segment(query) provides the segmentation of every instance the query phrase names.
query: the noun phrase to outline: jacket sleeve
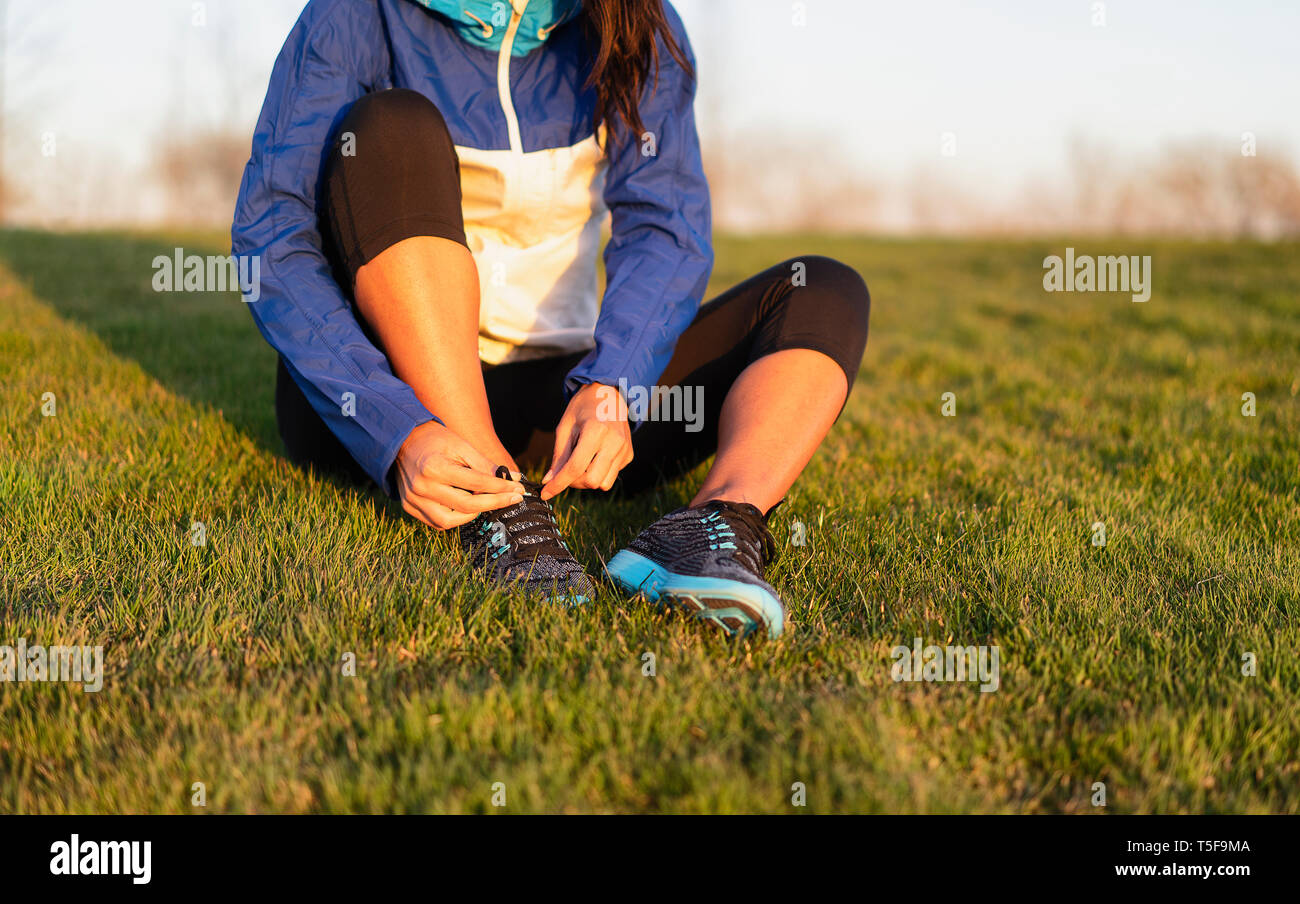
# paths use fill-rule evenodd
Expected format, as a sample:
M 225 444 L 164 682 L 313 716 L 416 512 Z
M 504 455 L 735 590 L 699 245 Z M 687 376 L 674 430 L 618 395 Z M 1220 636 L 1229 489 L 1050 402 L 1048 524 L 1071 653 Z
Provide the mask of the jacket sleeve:
M 658 81 L 650 77 L 638 107 L 648 135 L 630 136 L 626 128 L 619 128 L 617 141 L 611 141 L 604 199 L 612 214 L 611 237 L 604 254 L 607 284 L 595 332 L 595 348 L 569 373 L 566 386 L 570 393 L 583 384 L 595 382 L 611 385 L 650 386 L 662 375 L 679 337 L 692 320 L 703 299 L 713 262 L 710 203 L 693 113 L 695 80 L 674 60 L 660 40 Z M 693 67 L 695 62 L 682 23 L 674 10 L 665 3 L 671 29 Z
M 244 299 L 261 333 L 284 360 L 288 370 L 313 407 L 366 473 L 390 494 L 396 492 L 387 475 L 399 449 L 413 428 L 434 419 L 410 387 L 394 376 L 386 358 L 365 335 L 331 269 L 318 226 L 317 196 L 323 164 L 334 129 L 352 102 L 369 92 L 386 86 L 389 68 L 387 47 L 374 5 L 346 0 L 312 0 L 293 28 L 276 62 L 253 139 L 252 154 L 244 172 L 232 229 L 233 254 L 259 258 L 261 291 Z

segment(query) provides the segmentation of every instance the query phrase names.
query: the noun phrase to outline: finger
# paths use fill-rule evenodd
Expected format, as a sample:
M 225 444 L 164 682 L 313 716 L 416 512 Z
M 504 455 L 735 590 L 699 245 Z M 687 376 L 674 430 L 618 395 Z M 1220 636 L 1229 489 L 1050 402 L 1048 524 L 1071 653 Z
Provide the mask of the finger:
M 600 484 L 600 488 L 605 491 L 611 490 L 618 478 L 622 469 L 626 466 L 627 462 L 626 457 L 620 457 L 610 469 Z
M 597 455 L 585 476 L 585 481 L 589 486 L 607 491 L 611 488 L 621 472 L 634 458 L 630 437 L 623 437 L 619 443 Z
M 452 447 L 456 455 L 471 469 L 490 476 L 494 476 L 498 466 L 474 447 L 462 438 L 458 436 Z
M 635 458 L 629 443 L 617 460 L 615 465 L 610 471 L 601 485 L 601 489 L 607 491 L 611 489 L 617 480 L 623 469 L 626 468 Z
M 582 476 L 582 482 L 588 487 L 594 489 L 608 489 L 607 481 L 611 485 L 618 472 L 617 462 L 621 456 L 621 448 L 607 446 L 598 453 Z
M 447 509 L 440 517 L 440 521 L 436 526 L 443 530 L 448 530 L 453 529 L 473 521 L 477 516 L 476 514 L 464 513 L 460 513 Z
M 416 504 L 414 495 L 408 495 L 403 498 L 401 505 L 404 512 L 417 520 L 430 526 L 436 526 L 434 523 L 430 513 L 426 513 L 423 506 Z
M 523 497 L 519 493 L 485 494 L 472 494 L 448 485 L 440 485 L 431 490 L 427 497 L 440 504 L 458 513 L 474 515 L 507 507 L 519 503 Z
M 516 480 L 509 480 L 486 475 L 468 467 L 447 460 L 442 466 L 431 468 L 425 472 L 430 485 L 447 485 L 475 493 L 490 493 L 499 494 L 524 493 L 524 485 Z
M 571 448 L 566 454 L 562 464 L 553 466 L 554 473 L 549 482 L 544 484 L 542 494 L 543 500 L 551 498 L 570 486 L 581 485 L 581 479 L 600 449 L 602 441 L 599 428 L 589 423 L 574 436 L 571 442 Z
M 572 451 L 563 465 L 543 488 L 541 496 L 542 500 L 548 500 L 570 486 L 587 468 L 599 450 L 601 440 L 591 428 L 581 433 Z
M 414 518 L 436 529 L 445 530 L 454 528 L 473 520 L 475 515 L 456 512 L 427 498 L 409 493 L 403 502 L 403 509 Z
M 552 464 L 543 477 L 543 484 L 548 483 L 557 471 L 564 466 L 571 452 L 570 442 L 574 425 L 574 421 L 566 411 L 556 428 L 552 459 Z

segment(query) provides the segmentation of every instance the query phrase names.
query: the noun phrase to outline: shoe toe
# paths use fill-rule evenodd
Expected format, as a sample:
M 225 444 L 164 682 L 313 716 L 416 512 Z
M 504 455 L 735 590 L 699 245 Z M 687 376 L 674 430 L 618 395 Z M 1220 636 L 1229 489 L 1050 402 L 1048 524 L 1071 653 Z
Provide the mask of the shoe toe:
M 537 592 L 552 600 L 575 605 L 587 602 L 595 595 L 596 585 L 590 577 L 576 562 L 560 560 L 550 556 L 540 556 L 525 565 L 521 563 L 511 569 L 506 580 L 516 581 L 523 585 L 525 590 Z
M 563 582 L 559 582 L 557 596 L 575 604 L 586 603 L 596 594 L 596 584 L 585 571 L 577 571 L 569 574 Z

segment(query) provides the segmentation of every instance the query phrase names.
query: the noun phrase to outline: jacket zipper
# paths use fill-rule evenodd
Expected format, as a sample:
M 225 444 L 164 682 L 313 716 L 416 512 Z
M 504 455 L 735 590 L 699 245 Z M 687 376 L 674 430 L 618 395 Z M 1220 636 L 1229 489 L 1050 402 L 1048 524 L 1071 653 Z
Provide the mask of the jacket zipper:
M 509 137 L 510 149 L 516 154 L 522 153 L 522 142 L 519 124 L 513 101 L 509 79 L 513 43 L 522 19 L 522 15 L 527 6 L 528 0 L 511 3 L 511 18 L 499 52 L 497 72 L 498 94 L 506 118 Z

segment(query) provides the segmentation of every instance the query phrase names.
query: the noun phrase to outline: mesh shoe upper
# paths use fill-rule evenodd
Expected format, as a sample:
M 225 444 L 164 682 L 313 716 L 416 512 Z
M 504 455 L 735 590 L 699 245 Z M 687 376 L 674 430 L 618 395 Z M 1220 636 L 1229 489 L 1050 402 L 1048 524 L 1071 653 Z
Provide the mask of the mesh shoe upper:
M 540 497 L 540 484 L 522 479 L 525 490 L 523 501 L 512 506 L 487 512 L 459 528 L 461 545 L 472 565 L 485 571 L 492 579 L 503 582 L 520 582 L 525 589 L 568 597 L 590 597 L 595 591 L 595 584 L 567 548 L 556 525 L 551 505 Z M 496 476 L 510 479 L 510 472 L 504 467 L 498 469 Z
M 680 575 L 731 579 L 757 585 L 777 594 L 763 578 L 765 568 L 776 558 L 776 544 L 766 525 L 767 519 L 754 505 L 716 500 L 697 507 L 685 507 L 669 513 L 640 533 L 627 548 Z

